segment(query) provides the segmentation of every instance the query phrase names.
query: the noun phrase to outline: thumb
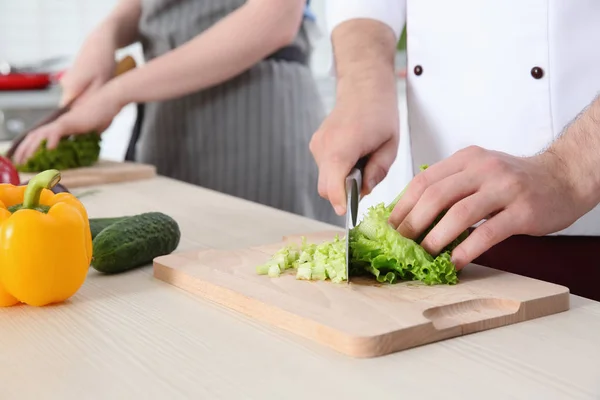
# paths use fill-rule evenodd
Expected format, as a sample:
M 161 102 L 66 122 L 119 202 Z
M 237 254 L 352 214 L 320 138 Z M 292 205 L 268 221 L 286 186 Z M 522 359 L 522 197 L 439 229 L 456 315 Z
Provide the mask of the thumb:
M 362 196 L 368 195 L 387 175 L 397 155 L 397 140 L 390 140 L 371 155 L 364 171 L 363 179 Z
M 78 127 L 76 121 L 71 118 L 70 114 L 67 113 L 52 123 L 47 125 L 45 131 L 45 135 L 47 139 L 47 149 L 55 149 L 58 145 L 60 141 L 63 137 L 78 133 L 79 133 Z
M 343 215 L 346 211 L 346 190 L 345 186 L 346 178 L 351 169 L 353 164 L 346 161 L 335 161 L 331 160 L 326 162 L 322 169 L 327 174 L 324 176 L 324 180 L 326 187 L 327 197 L 338 215 Z

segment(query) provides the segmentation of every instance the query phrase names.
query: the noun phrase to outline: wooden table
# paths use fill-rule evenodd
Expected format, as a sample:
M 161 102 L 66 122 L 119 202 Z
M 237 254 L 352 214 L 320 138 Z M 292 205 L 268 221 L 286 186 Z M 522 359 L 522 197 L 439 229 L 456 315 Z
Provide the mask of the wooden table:
M 0 310 L 0 399 L 112 399 L 482 399 L 600 399 L 600 303 L 573 296 L 571 310 L 565 313 L 434 344 L 375 359 L 352 359 L 285 333 L 267 327 L 194 297 L 152 277 L 152 267 L 147 267 L 115 276 L 103 276 L 91 270 L 87 282 L 68 304 L 38 309 L 26 306 Z M 139 182 L 101 186 L 96 194 L 82 198 L 92 217 L 116 216 L 158 210 L 173 216 L 180 224 L 182 232 L 181 250 L 203 247 L 229 248 L 272 242 L 284 235 L 328 229 L 326 225 L 160 177 Z

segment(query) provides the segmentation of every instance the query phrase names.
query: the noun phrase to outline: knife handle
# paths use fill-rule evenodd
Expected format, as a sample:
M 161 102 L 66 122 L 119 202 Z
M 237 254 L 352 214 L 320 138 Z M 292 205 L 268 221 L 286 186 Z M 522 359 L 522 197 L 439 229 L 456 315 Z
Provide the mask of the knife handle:
M 371 156 L 367 155 L 359 159 L 356 163 L 354 167 L 355 168 L 359 170 L 361 174 L 361 177 L 364 173 L 364 170 L 367 163 L 370 157 Z

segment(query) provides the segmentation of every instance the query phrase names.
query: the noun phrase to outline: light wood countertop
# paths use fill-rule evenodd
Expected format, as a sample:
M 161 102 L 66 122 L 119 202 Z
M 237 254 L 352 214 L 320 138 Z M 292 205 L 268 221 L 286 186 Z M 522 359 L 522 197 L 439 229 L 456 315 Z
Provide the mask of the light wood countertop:
M 352 359 L 287 333 L 276 330 L 194 297 L 152 277 L 152 266 L 106 277 L 91 269 L 85 285 L 67 304 L 38 309 L 26 306 L 0 309 L 0 400 L 55 399 L 355 399 L 567 399 L 600 399 L 600 303 L 573 296 L 569 312 L 458 338 L 374 359 Z M 178 251 L 202 247 L 229 248 L 275 242 L 285 235 L 329 229 L 327 225 L 160 177 L 150 180 L 98 187 L 99 192 L 82 198 L 91 217 L 121 216 L 149 211 L 162 211 L 179 221 L 182 238 Z

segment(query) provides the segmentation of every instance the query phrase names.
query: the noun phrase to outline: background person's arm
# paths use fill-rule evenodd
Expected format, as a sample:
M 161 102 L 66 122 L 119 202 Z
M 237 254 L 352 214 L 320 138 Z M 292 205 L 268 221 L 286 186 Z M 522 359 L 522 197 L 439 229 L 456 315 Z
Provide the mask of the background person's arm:
M 109 81 L 87 98 L 80 101 L 68 112 L 55 121 L 30 133 L 15 151 L 14 160 L 17 164 L 25 163 L 43 140 L 47 139 L 47 148 L 54 149 L 62 137 L 92 131 L 103 132 L 123 107 L 130 103 L 144 103 L 172 99 L 221 83 L 241 73 L 278 49 L 292 42 L 296 36 L 302 20 L 306 0 L 250 0 L 202 33 L 181 46 L 141 66 Z M 132 17 L 135 3 L 140 0 L 124 0 L 113 14 L 121 18 L 109 19 L 108 26 L 118 21 L 125 24 L 125 17 Z M 136 30 L 118 25 L 119 44 L 125 44 L 136 37 Z
M 396 46 L 405 22 L 405 1 L 387 0 L 329 0 L 327 4 L 327 19 L 334 52 L 337 87 L 336 103 L 334 109 L 313 137 L 310 147 L 319 169 L 318 189 L 321 196 L 329 200 L 338 214 L 346 213 L 344 179 L 359 158 L 368 154 L 371 158 L 365 168 L 362 192 L 365 196 L 386 176 L 397 154 L 399 128 L 395 68 Z
M 248 69 L 278 49 L 289 44 L 294 40 L 301 23 L 306 2 L 302 0 L 250 0 L 241 7 L 187 43 L 151 61 L 144 66 L 120 77 L 109 83 L 111 90 L 116 90 L 120 106 L 133 102 L 148 102 L 164 100 L 179 97 L 226 81 Z
M 79 51 L 75 61 L 61 80 L 62 92 L 61 105 L 67 104 L 74 99 L 77 103 L 97 91 L 108 81 L 112 78 L 116 67 L 115 58 L 115 53 L 117 49 L 127 46 L 136 42 L 138 38 L 138 25 L 141 12 L 141 0 L 121 0 L 105 19 L 94 28 L 86 38 Z
M 141 0 L 120 0 L 113 10 L 100 25 L 103 32 L 110 34 L 117 48 L 122 48 L 130 45 L 138 41 L 138 37 L 139 33 L 138 28 L 142 10 L 141 7 Z

